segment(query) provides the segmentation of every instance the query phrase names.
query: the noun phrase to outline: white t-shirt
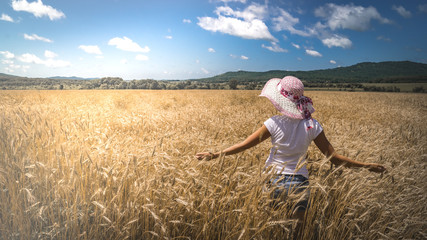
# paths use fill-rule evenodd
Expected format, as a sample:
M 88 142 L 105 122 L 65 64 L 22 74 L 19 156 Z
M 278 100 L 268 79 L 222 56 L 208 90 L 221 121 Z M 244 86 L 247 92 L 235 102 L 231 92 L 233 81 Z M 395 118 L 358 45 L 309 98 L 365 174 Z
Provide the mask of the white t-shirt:
M 308 130 L 309 122 L 310 120 L 302 119 L 294 119 L 284 116 L 274 116 L 263 123 L 271 134 L 272 147 L 269 156 L 266 162 L 266 168 L 272 166 L 276 174 L 289 174 L 302 175 L 308 178 L 308 173 L 305 161 L 307 149 L 310 144 L 323 130 L 322 126 L 314 118 L 312 121 L 312 128 Z

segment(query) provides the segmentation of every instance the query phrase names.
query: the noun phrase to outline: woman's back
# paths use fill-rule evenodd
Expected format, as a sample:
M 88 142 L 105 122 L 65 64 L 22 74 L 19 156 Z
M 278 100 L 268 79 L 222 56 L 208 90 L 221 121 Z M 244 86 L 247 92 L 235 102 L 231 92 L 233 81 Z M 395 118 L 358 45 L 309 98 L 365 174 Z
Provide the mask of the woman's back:
M 298 163 L 301 159 L 301 164 L 304 163 L 305 158 L 308 147 L 310 144 L 323 130 L 320 124 L 314 119 L 294 119 L 284 116 L 273 116 L 264 123 L 270 133 L 271 137 L 272 146 L 269 157 L 266 161 L 266 167 L 274 167 L 275 173 L 288 174 L 299 174 L 308 177 L 308 173 L 304 164 L 296 173 L 295 169 L 299 168 Z

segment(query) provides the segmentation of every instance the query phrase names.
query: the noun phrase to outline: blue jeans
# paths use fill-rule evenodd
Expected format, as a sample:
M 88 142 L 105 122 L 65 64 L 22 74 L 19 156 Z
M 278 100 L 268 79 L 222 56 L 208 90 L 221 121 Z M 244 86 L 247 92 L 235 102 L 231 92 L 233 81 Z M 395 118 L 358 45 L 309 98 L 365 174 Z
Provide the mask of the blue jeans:
M 297 202 L 293 205 L 295 210 L 306 210 L 308 207 L 308 201 L 310 192 L 308 186 L 309 188 L 309 182 L 307 178 L 301 175 L 285 175 L 279 174 L 273 176 L 269 181 L 267 185 L 269 189 L 273 188 L 272 195 L 273 200 L 274 198 L 273 204 L 277 206 L 278 203 L 282 201 L 291 200 L 293 196 Z

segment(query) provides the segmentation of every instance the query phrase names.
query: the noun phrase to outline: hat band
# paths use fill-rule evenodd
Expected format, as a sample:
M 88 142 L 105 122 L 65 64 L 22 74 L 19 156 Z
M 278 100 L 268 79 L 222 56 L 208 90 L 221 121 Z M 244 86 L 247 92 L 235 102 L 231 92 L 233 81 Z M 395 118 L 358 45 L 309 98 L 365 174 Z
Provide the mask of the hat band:
M 289 92 L 283 88 L 279 82 L 277 85 L 277 89 L 283 97 L 287 98 L 288 99 L 292 102 L 295 103 L 299 111 L 303 113 L 305 119 L 311 119 L 311 114 L 308 108 L 309 103 L 310 104 L 312 105 L 313 104 L 311 98 L 307 97 L 302 95 L 302 96 L 295 95 L 291 92 Z M 311 128 L 311 126 L 308 127 Z

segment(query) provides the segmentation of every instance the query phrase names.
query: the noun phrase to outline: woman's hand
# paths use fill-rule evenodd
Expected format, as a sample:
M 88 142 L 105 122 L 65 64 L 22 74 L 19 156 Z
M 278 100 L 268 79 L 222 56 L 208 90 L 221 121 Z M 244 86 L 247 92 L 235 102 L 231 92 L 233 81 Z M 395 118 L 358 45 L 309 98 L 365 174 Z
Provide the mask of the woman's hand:
M 370 171 L 378 173 L 382 173 L 382 172 L 386 171 L 386 168 L 382 165 L 374 163 L 367 163 L 366 166 L 366 168 Z
M 195 155 L 196 159 L 200 160 L 204 160 L 208 161 L 213 159 L 217 157 L 216 154 L 209 152 L 200 152 L 202 153 L 198 153 Z

